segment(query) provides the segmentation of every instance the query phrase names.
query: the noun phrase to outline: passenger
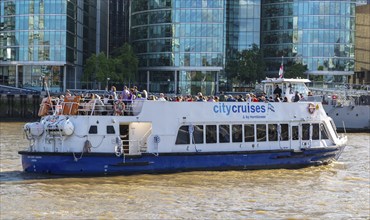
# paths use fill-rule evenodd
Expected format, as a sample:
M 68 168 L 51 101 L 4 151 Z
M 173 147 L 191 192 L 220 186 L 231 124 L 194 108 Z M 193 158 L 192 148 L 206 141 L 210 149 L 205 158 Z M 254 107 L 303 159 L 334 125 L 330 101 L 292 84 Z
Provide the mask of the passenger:
M 215 102 L 219 102 L 219 97 L 217 96 L 214 97 L 215 101 Z
M 266 97 L 262 95 L 263 96 L 259 97 L 259 102 L 268 102 L 268 100 L 266 100 Z
M 246 100 L 244 100 L 242 95 L 238 95 L 237 97 L 237 101 L 239 102 L 243 102 Z
M 272 96 L 269 96 L 268 102 L 269 101 L 270 102 L 274 102 L 274 98 L 273 100 Z
M 280 96 L 277 94 L 275 94 L 274 102 L 281 102 Z
M 129 100 L 130 92 L 127 86 L 124 86 L 123 90 L 121 94 L 121 99 L 125 102 L 123 103 L 127 104 L 128 98 Z
M 259 102 L 259 101 L 255 94 L 252 94 L 252 102 Z
M 158 100 L 159 101 L 167 101 L 165 98 L 164 94 L 162 93 L 160 93 Z
M 210 95 L 207 102 L 216 102 L 214 96 L 211 95 L 211 97 Z
M 237 100 L 231 95 L 229 95 L 226 101 L 229 102 L 234 102 Z
M 72 95 L 70 91 L 68 90 L 66 90 L 66 92 L 65 96 L 67 97 L 71 97 Z
M 146 90 L 143 90 L 142 93 L 142 97 L 146 99 L 148 99 L 148 94 Z
M 205 102 L 206 101 L 203 96 L 202 93 L 199 93 L 197 94 L 201 94 L 197 96 L 197 102 Z
M 227 96 L 225 95 L 223 91 L 221 91 L 220 94 L 219 101 L 222 102 L 226 101 L 227 100 Z
M 284 97 L 283 100 L 283 102 L 288 102 L 288 101 L 287 97 Z
M 252 100 L 251 95 L 250 94 L 246 94 L 245 102 L 246 101 L 247 102 L 251 102 Z
M 309 91 L 308 94 L 308 96 L 313 96 L 313 95 L 311 91 Z
M 282 91 L 277 84 L 276 87 L 273 93 L 274 95 L 278 94 L 278 97 L 281 97 Z
M 112 98 L 116 101 L 118 99 L 116 91 L 116 87 L 115 86 L 111 86 L 110 95 L 114 97 Z
M 299 92 L 297 91 L 296 90 L 295 95 L 293 99 L 293 102 L 297 102 L 301 100 L 300 99 Z

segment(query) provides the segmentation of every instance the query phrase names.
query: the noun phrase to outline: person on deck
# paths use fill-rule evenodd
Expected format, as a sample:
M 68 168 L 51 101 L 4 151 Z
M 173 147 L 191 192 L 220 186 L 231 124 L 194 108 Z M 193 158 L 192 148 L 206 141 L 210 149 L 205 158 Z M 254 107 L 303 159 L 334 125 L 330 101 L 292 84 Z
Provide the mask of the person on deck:
M 274 95 L 278 94 L 278 97 L 281 97 L 282 91 L 281 89 L 277 84 L 276 87 L 274 91 L 273 92 Z

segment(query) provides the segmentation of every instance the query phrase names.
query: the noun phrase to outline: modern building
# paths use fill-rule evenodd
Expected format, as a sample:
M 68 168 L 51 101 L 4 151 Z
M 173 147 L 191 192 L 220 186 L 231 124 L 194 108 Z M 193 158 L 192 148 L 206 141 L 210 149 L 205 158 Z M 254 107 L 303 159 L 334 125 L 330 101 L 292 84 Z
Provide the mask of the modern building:
M 107 0 L 98 1 L 56 0 L 24 0 L 20 1 L 12 0 L 1 0 L 0 6 L 0 84 L 18 87 L 40 89 L 46 86 L 50 87 L 51 91 L 63 91 L 67 88 L 81 88 L 81 78 L 84 60 L 93 53 L 103 51 L 107 51 L 107 30 L 106 32 L 108 13 Z
M 356 2 L 351 0 L 316 0 L 308 1 L 286 0 L 275 1 L 269 0 L 264 0 L 262 6 L 262 20 L 261 43 L 270 73 L 277 73 L 281 62 L 288 66 L 294 63 L 301 63 L 308 66 L 307 74 L 312 75 L 323 75 L 325 80 L 342 82 L 347 76 L 352 75 L 354 70 L 355 20 L 355 12 Z
M 356 84 L 365 84 L 370 85 L 370 4 L 356 7 L 356 33 L 355 38 L 356 42 L 355 51 L 355 74 L 350 78 L 350 82 Z
M 139 81 L 146 86 L 149 91 L 156 92 L 163 91 L 181 93 L 192 93 L 200 91 L 209 94 L 218 92 L 218 88 L 228 81 L 228 74 L 225 70 L 225 66 L 228 60 L 235 57 L 236 52 L 249 48 L 254 43 L 262 48 L 268 68 L 267 73 L 271 76 L 277 76 L 282 59 L 286 67 L 298 62 L 308 66 L 308 75 L 323 75 L 326 81 L 343 82 L 354 73 L 355 17 L 355 10 L 356 4 L 364 3 L 350 0 L 312 1 L 283 0 L 275 1 L 270 0 L 254 1 L 220 0 L 212 1 L 206 0 L 183 1 L 179 0 L 138 0 L 132 2 L 131 13 L 131 42 L 137 50 L 140 63 Z
M 129 12 L 130 0 L 109 0 L 109 25 L 108 29 L 109 39 L 109 54 L 112 54 L 117 48 L 121 47 L 124 43 L 129 42 Z

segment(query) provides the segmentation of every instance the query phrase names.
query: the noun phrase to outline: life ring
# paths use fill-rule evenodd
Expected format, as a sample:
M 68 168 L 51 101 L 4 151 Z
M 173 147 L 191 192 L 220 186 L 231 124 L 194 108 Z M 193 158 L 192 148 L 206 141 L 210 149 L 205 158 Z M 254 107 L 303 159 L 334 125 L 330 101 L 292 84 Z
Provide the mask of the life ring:
M 309 103 L 308 106 L 308 112 L 311 114 L 313 114 L 316 109 L 315 105 L 313 103 Z
M 123 115 L 124 109 L 125 109 L 125 105 L 123 101 L 119 100 L 116 102 L 115 101 L 114 107 L 115 115 Z

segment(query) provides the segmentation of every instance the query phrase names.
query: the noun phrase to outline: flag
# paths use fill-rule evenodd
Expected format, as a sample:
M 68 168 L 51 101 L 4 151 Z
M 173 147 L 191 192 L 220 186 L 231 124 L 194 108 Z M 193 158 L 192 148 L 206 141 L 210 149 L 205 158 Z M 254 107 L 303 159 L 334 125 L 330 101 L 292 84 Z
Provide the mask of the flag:
M 279 78 L 283 78 L 284 66 L 283 68 L 283 63 L 282 61 L 279 71 Z

